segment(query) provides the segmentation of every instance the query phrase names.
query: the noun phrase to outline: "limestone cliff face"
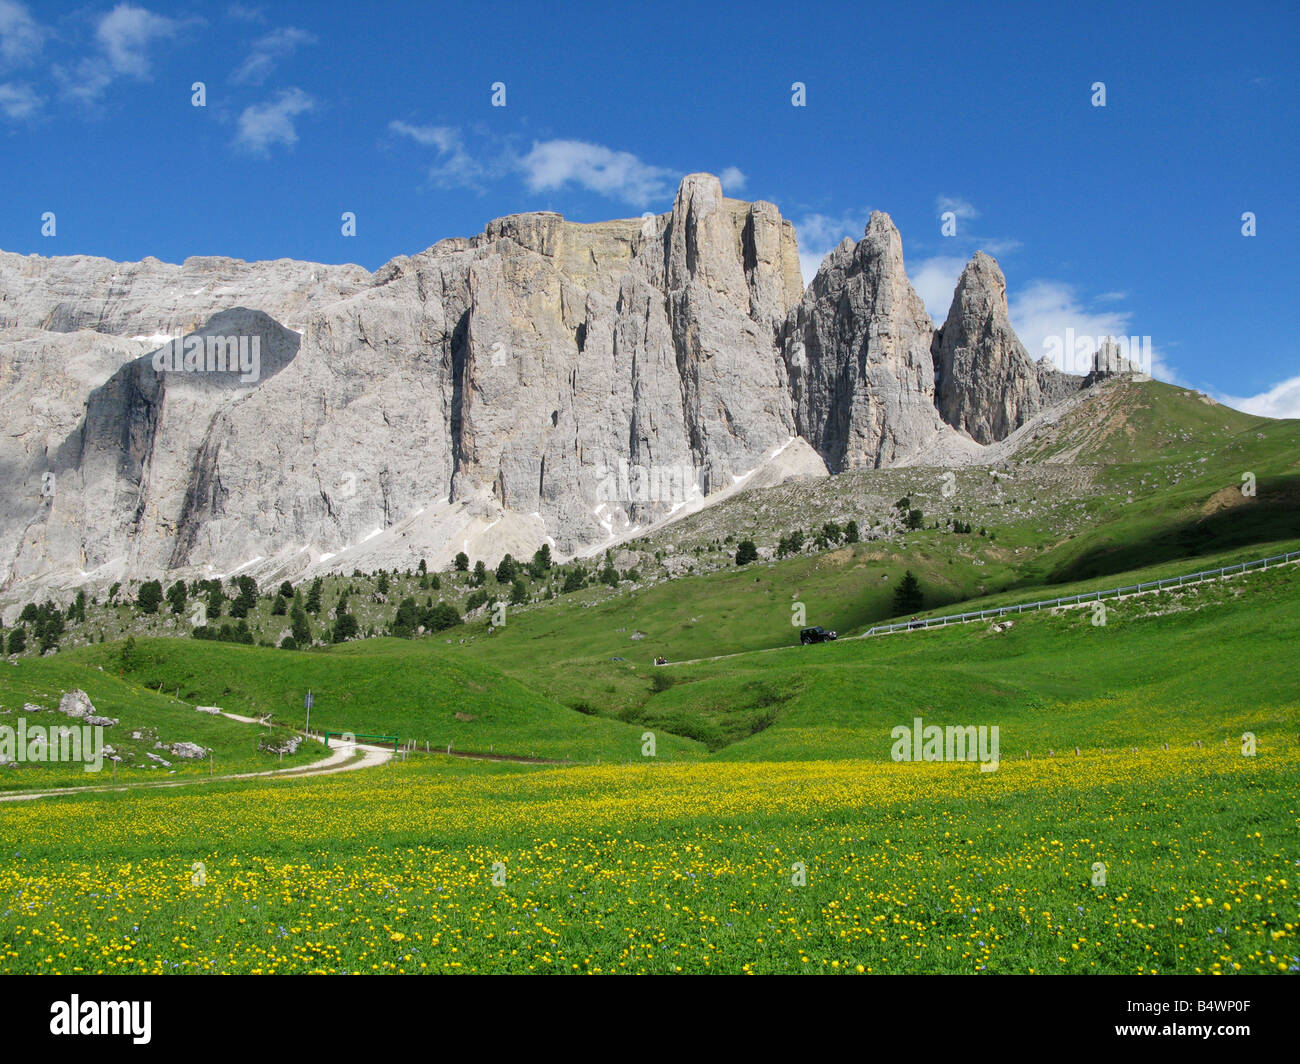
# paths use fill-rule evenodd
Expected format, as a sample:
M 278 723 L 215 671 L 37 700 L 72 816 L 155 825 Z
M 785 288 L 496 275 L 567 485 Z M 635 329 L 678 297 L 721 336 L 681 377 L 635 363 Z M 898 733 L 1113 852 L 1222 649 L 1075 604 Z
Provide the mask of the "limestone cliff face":
M 200 328 L 215 312 L 251 302 L 275 319 L 296 329 L 315 310 L 369 284 L 370 273 L 357 265 L 334 266 L 284 260 L 250 263 L 223 257 L 190 257 L 178 266 L 149 257 L 138 263 L 124 263 L 83 255 L 53 258 L 0 253 L 0 330 L 28 327 L 61 334 L 86 330 L 126 338 L 174 337 Z
M 1010 324 L 1004 275 L 994 259 L 978 251 L 962 271 L 947 319 L 935 343 L 934 362 L 937 407 L 944 420 L 985 445 L 1004 438 L 1039 412 L 1077 390 L 1081 379 L 1058 372 L 1048 363 L 1033 363 Z
M 861 241 L 845 240 L 831 253 L 787 323 L 784 352 L 799 431 L 821 454 L 832 471 L 891 465 L 945 430 L 935 407 L 934 365 L 930 354 L 935 327 L 905 274 L 900 234 L 887 214 L 874 211 Z
M 583 226 L 546 212 L 499 218 L 473 239 L 448 239 L 368 273 L 358 267 L 191 258 L 181 265 L 0 255 L 0 389 L 9 429 L 0 442 L 0 585 L 65 588 L 166 572 L 226 574 L 237 568 L 276 578 L 329 568 L 446 564 L 460 549 L 493 562 L 504 553 L 529 554 L 547 540 L 560 555 L 596 549 L 739 485 L 902 461 L 958 429 L 995 440 L 1072 383 L 1029 365 L 1006 321 L 1004 284 L 995 263 L 977 256 L 960 285 L 948 324 L 939 337 L 905 274 L 900 236 L 886 214 L 874 214 L 862 240 L 837 247 L 804 293 L 794 229 L 772 204 L 725 199 L 717 178 L 698 173 L 684 178 L 669 213 Z M 163 340 L 183 334 L 204 344 L 256 340 L 261 360 L 256 374 L 200 371 L 158 360 Z
M 351 267 L 190 261 L 180 268 L 151 262 L 121 267 L 95 260 L 0 259 L 6 350 L 40 337 L 47 352 L 95 327 L 107 347 L 89 380 L 84 411 L 23 412 L 25 446 L 0 443 L 4 474 L 20 490 L 0 515 L 16 546 L 4 560 L 10 584 L 56 571 L 72 581 L 176 569 L 225 572 L 251 562 L 299 570 L 405 523 L 412 550 L 436 563 L 478 536 L 483 555 L 530 552 L 547 539 L 566 554 L 649 524 L 761 467 L 796 435 L 777 334 L 800 290 L 794 230 L 772 206 L 724 199 L 717 178 L 694 174 L 683 181 L 671 212 L 654 219 L 579 225 L 545 212 L 498 219 L 472 240 L 448 240 L 368 274 Z M 192 332 L 199 336 L 259 336 L 264 363 L 257 381 L 219 385 L 207 374 L 157 370 L 153 349 L 166 335 Z M 30 389 L 39 356 L 9 366 L 13 395 Z

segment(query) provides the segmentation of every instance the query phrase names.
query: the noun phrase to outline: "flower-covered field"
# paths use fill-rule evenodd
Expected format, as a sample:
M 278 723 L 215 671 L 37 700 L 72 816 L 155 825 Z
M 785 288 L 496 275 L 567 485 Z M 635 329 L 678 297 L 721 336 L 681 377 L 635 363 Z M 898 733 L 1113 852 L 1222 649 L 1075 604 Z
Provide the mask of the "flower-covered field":
M 543 770 L 457 764 L 436 756 L 371 772 L 294 783 L 221 785 L 200 791 L 89 796 L 0 806 L 0 966 L 3 972 L 1293 972 L 1300 971 L 1300 752 L 1293 735 L 1261 734 L 1256 758 L 1219 746 L 1004 761 L 996 773 L 968 764 L 898 764 L 861 761 L 618 765 Z

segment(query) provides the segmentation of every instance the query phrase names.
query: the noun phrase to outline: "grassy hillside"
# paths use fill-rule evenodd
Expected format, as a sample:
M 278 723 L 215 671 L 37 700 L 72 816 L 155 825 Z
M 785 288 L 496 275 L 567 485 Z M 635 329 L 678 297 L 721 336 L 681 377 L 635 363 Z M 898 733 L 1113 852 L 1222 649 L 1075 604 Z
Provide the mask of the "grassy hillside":
M 1292 566 L 1237 580 L 1107 604 L 1106 625 L 1094 625 L 1092 609 L 1020 615 L 1010 631 L 994 632 L 990 621 L 667 668 L 676 681 L 668 690 L 650 695 L 636 718 L 645 724 L 696 719 L 701 735 L 730 759 L 889 758 L 891 729 L 918 716 L 939 725 L 999 725 L 1003 756 L 1074 756 L 1075 746 L 1092 753 L 1170 745 L 1185 749 L 1193 742 L 1238 748 L 1242 732 L 1251 731 L 1275 748 L 1300 744 L 1300 664 L 1290 650 L 1300 627 L 1300 567 Z
M 312 729 L 395 735 L 435 749 L 482 752 L 572 760 L 623 759 L 640 756 L 640 731 L 629 725 L 578 712 L 558 704 L 483 662 L 452 658 L 448 649 L 434 642 L 387 639 L 357 642 L 309 653 L 188 640 L 139 640 L 130 669 L 122 668 L 120 645 L 109 644 L 64 652 L 54 658 L 26 660 L 0 672 L 14 690 L 26 690 L 47 673 L 77 680 L 95 701 L 123 714 L 123 725 L 147 722 L 163 728 L 167 712 L 193 723 L 196 736 L 202 723 L 215 728 L 210 737 L 223 753 L 251 745 L 255 728 L 194 713 L 193 704 L 216 705 L 236 714 L 259 717 L 269 713 L 275 723 L 300 729 L 306 725 L 304 695 L 313 691 Z M 689 756 L 696 744 L 665 735 L 659 751 L 662 757 Z
M 17 730 L 19 718 L 25 718 L 28 727 L 76 726 L 78 722 L 56 711 L 63 693 L 78 688 L 89 694 L 97 715 L 117 719 L 119 724 L 104 729 L 104 742 L 125 759 L 116 768 L 106 760 L 98 772 L 88 773 L 80 765 L 21 763 L 0 767 L 0 790 L 40 787 L 100 785 L 112 778 L 126 782 L 262 771 L 305 764 L 324 756 L 317 744 L 306 744 L 295 754 L 280 756 L 256 748 L 260 737 L 279 742 L 289 736 L 287 729 L 268 729 L 196 712 L 195 704 L 214 704 L 204 700 L 184 702 L 174 697 L 175 689 L 157 690 L 157 682 L 121 668 L 121 647 L 97 648 L 96 653 L 74 652 L 47 658 L 26 659 L 0 669 L 0 725 Z M 158 747 L 189 741 L 211 750 L 213 757 L 191 762 Z M 26 702 L 43 707 L 44 713 L 24 713 Z M 170 763 L 166 765 L 149 757 L 149 753 Z
M 899 554 L 887 554 L 869 545 L 701 576 L 679 578 L 670 584 L 609 599 L 567 602 L 517 616 L 488 640 L 479 639 L 453 650 L 459 657 L 493 661 L 510 674 L 568 705 L 581 704 L 623 719 L 645 720 L 641 710 L 657 686 L 676 682 L 681 674 L 676 667 L 655 668 L 652 658 L 662 653 L 670 662 L 794 647 L 790 667 L 803 667 L 817 648 L 799 649 L 792 605 L 802 603 L 807 624 L 822 624 L 847 636 L 893 616 L 892 595 L 906 568 L 917 574 L 932 606 L 921 616 L 987 608 L 1176 575 L 1193 568 L 1231 564 L 1268 552 L 1300 549 L 1300 538 L 1187 559 L 1147 566 L 1124 573 L 1054 585 L 1008 581 L 1011 591 L 978 595 L 980 584 L 959 592 L 962 569 L 950 563 L 938 547 L 915 542 Z M 790 687 L 791 680 L 774 693 L 767 685 L 735 692 L 738 712 L 752 725 L 768 716 L 773 700 Z M 746 667 L 749 660 L 729 657 L 716 667 L 727 670 Z M 715 742 L 713 734 L 688 724 L 684 734 Z
M 1294 423 L 1267 419 L 1223 406 L 1202 393 L 1153 380 L 1138 383 L 1119 378 L 1092 389 L 1086 401 L 1064 412 L 1053 424 L 1038 429 L 1017 448 L 1016 459 L 1024 463 L 1061 462 L 1113 465 L 1165 461 L 1181 458 L 1199 460 L 1202 456 L 1238 445 L 1247 433 L 1260 433 L 1294 437 Z

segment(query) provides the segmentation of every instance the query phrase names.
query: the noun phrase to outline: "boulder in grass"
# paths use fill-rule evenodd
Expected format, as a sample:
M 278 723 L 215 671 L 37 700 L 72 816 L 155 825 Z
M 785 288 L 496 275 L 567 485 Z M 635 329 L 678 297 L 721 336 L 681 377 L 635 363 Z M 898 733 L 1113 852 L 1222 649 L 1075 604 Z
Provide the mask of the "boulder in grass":
M 28 702 L 23 704 L 23 712 L 29 714 L 43 712 L 45 711 L 45 707 Z
M 87 715 L 83 720 L 84 724 L 92 726 L 112 727 L 119 723 L 118 719 L 95 715 Z
M 200 745 L 190 742 L 176 742 L 166 748 L 175 756 L 184 759 L 199 759 L 208 756 L 208 750 Z
M 72 718 L 78 719 L 87 717 L 95 713 L 95 709 L 88 695 L 80 689 L 75 689 L 64 694 L 59 703 L 59 711 Z

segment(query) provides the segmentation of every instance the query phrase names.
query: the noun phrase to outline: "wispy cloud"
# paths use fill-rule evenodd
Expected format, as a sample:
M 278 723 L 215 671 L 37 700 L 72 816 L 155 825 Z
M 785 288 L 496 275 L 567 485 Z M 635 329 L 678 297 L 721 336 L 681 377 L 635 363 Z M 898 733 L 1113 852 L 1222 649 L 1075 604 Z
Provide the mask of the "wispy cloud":
M 317 104 L 312 97 L 298 88 L 290 88 L 282 91 L 270 100 L 249 106 L 240 114 L 235 142 L 237 146 L 253 154 L 266 156 L 273 145 L 293 146 L 298 140 L 294 119 L 299 115 L 313 110 Z
M 1219 402 L 1247 413 L 1273 418 L 1300 418 L 1300 377 L 1293 377 L 1278 384 L 1270 389 L 1251 397 L 1235 397 L 1219 393 L 1214 396 Z
M 467 150 L 463 135 L 458 128 L 449 126 L 417 125 L 394 119 L 389 124 L 389 131 L 410 139 L 423 147 L 433 148 L 438 154 L 429 171 L 430 180 L 442 187 L 464 187 L 482 192 L 482 181 L 489 176 L 497 176 L 509 169 L 508 164 L 500 156 L 490 161 L 479 161 Z
M 1023 246 L 1021 241 L 1013 238 L 979 235 L 969 225 L 961 224 L 955 233 L 944 233 L 944 242 L 950 245 L 958 244 L 972 253 L 976 250 L 982 250 L 995 257 L 1012 253 Z M 935 209 L 940 219 L 946 212 L 951 212 L 959 222 L 966 223 L 981 217 L 981 212 L 965 198 L 940 195 L 935 198 Z
M 965 199 L 940 195 L 936 199 L 936 210 L 940 214 L 951 211 L 959 220 L 971 220 L 980 216 L 978 210 Z
M 71 69 L 56 65 L 54 72 L 67 95 L 88 102 L 98 99 L 115 79 L 124 76 L 139 80 L 151 79 L 155 46 L 161 41 L 174 37 L 188 23 L 161 15 L 128 3 L 120 3 L 98 21 L 95 32 L 97 54 L 82 59 Z
M 228 17 L 235 20 L 253 23 L 261 23 L 266 21 L 265 14 L 261 8 L 250 7 L 239 3 L 231 3 L 227 9 Z
M 0 64 L 7 68 L 25 65 L 34 61 L 42 49 L 47 32 L 35 20 L 25 6 L 13 0 L 0 0 Z
M 294 27 L 284 27 L 272 31 L 255 41 L 245 59 L 229 78 L 234 85 L 260 85 L 274 72 L 277 62 L 288 58 L 299 48 L 317 43 L 317 38 L 310 32 Z
M 436 148 L 441 152 L 450 152 L 461 145 L 461 135 L 455 127 L 443 126 L 423 126 L 415 125 L 399 120 L 394 120 L 389 122 L 389 129 L 393 132 L 408 137 L 423 146 Z
M 44 101 L 31 86 L 25 83 L 0 83 L 0 111 L 10 120 L 20 121 L 34 116 L 41 108 Z
M 1012 238 L 973 238 L 973 242 L 977 248 L 996 258 L 1019 250 L 1023 245 L 1022 241 Z

